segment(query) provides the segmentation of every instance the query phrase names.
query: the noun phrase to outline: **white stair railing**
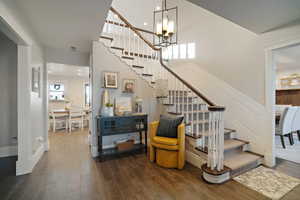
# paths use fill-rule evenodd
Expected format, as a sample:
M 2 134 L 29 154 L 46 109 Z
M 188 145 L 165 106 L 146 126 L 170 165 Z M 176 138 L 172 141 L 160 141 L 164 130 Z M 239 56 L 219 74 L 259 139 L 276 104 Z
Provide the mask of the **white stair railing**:
M 184 116 L 185 122 L 187 126 L 186 133 L 192 137 L 202 139 L 202 149 L 208 153 L 208 159 L 207 164 L 210 169 L 219 171 L 223 170 L 224 150 L 224 123 L 223 114 L 225 109 L 222 107 L 217 107 L 197 90 L 180 77 L 165 64 L 163 58 L 168 57 L 167 52 L 152 45 L 150 41 L 153 36 L 153 33 L 138 30 L 134 27 L 119 13 L 115 9 L 111 8 L 104 26 L 102 36 L 110 37 L 113 41 L 106 46 L 111 47 L 117 55 L 125 59 L 129 66 L 133 67 L 136 72 L 143 78 L 156 87 L 157 91 L 157 96 L 161 103 L 166 105 L 166 112 Z

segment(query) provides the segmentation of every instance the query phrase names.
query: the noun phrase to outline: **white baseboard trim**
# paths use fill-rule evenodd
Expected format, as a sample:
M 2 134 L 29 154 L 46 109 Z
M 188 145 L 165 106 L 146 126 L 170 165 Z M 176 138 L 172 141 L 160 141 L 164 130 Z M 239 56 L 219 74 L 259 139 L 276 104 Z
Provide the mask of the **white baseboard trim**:
M 3 157 L 16 156 L 18 153 L 18 146 L 16 145 L 12 145 L 8 146 L 0 147 L 0 158 Z
M 16 172 L 16 174 L 17 176 L 31 173 L 36 165 L 43 155 L 46 149 L 46 145 L 45 143 L 41 143 L 41 144 L 35 152 L 30 158 L 26 159 L 21 159 L 17 161 Z
M 35 152 L 32 157 L 32 159 L 31 163 L 32 167 L 31 166 L 32 170 L 33 170 L 33 169 L 36 165 L 43 155 L 45 151 L 45 146 L 47 146 L 43 143 L 41 143 L 41 145 L 39 147 Z

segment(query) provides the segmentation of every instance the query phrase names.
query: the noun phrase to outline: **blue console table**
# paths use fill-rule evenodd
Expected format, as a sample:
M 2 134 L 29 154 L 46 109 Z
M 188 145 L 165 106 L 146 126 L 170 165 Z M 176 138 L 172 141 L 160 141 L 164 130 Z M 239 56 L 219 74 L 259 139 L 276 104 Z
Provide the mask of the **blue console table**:
M 107 117 L 97 116 L 97 122 L 98 142 L 100 162 L 108 158 L 114 158 L 135 153 L 147 152 L 147 135 L 148 123 L 147 114 L 137 113 L 133 114 L 124 116 L 119 116 Z M 135 144 L 133 148 L 129 150 L 124 151 L 120 151 L 116 148 L 103 149 L 103 136 L 109 136 L 123 134 L 127 134 L 130 133 L 139 133 L 140 139 L 140 144 Z M 144 145 L 142 139 L 142 135 L 144 132 Z

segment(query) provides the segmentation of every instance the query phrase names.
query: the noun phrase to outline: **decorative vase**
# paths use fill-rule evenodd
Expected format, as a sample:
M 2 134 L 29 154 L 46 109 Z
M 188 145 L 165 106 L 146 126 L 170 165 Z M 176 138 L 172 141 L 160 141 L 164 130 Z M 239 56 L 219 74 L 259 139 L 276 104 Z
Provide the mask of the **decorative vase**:
M 112 107 L 108 107 L 108 116 L 112 117 L 113 115 L 114 117 L 114 108 Z
M 114 112 L 113 107 L 111 107 L 103 106 L 102 110 L 101 111 L 101 115 L 107 117 L 109 117 L 114 116 Z

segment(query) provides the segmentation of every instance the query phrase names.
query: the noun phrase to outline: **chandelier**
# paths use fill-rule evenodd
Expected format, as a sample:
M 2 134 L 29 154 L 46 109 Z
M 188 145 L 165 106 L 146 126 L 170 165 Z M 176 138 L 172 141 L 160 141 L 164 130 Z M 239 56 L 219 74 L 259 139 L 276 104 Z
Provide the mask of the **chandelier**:
M 167 47 L 171 45 L 177 44 L 177 40 L 178 20 L 178 8 L 176 7 L 171 8 L 167 8 L 167 4 L 166 0 L 162 0 L 162 6 L 161 10 L 155 10 L 154 13 L 153 27 L 153 31 L 155 34 L 153 36 L 153 42 L 154 46 L 163 47 Z

